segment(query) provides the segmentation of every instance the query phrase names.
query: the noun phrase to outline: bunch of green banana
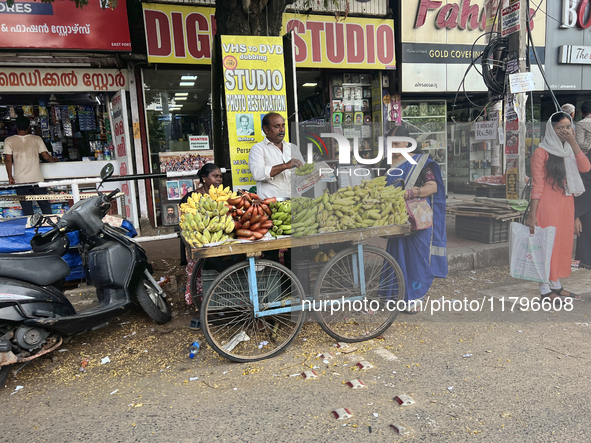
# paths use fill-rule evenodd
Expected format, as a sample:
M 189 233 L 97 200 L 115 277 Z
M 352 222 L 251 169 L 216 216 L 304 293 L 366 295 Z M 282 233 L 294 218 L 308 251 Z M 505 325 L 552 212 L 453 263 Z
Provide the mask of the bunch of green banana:
M 290 235 L 292 232 L 291 220 L 292 222 L 292 206 L 291 201 L 286 201 L 284 202 L 275 202 L 270 204 L 269 206 L 272 212 L 271 218 L 273 221 L 273 226 L 269 232 L 270 232 L 272 236 L 276 237 L 280 235 Z
M 360 185 L 340 189 L 330 196 L 327 192 L 315 199 L 301 197 L 293 200 L 292 207 L 292 221 L 293 236 L 311 235 L 316 233 L 333 232 L 345 230 L 406 223 L 408 219 L 405 202 L 403 197 L 404 191 L 400 188 L 385 185 L 386 177 L 379 177 L 372 180 L 365 181 Z
M 304 197 L 300 197 L 292 200 L 292 216 L 291 220 L 292 234 L 293 237 L 300 237 L 306 235 L 316 234 L 318 231 L 319 224 L 316 220 L 319 212 L 319 203 L 329 199 L 329 195 L 326 193 L 314 200 Z
M 203 245 L 218 242 L 224 242 L 230 238 L 233 238 L 234 224 L 232 217 L 228 212 L 230 208 L 224 201 L 215 202 L 210 196 L 203 196 L 198 201 L 194 201 L 186 207 L 181 206 L 181 220 L 180 225 L 182 230 L 181 234 L 192 247 L 202 247 Z
M 295 174 L 299 176 L 303 176 L 311 174 L 314 170 L 314 166 L 315 167 L 314 163 L 306 163 L 295 169 Z

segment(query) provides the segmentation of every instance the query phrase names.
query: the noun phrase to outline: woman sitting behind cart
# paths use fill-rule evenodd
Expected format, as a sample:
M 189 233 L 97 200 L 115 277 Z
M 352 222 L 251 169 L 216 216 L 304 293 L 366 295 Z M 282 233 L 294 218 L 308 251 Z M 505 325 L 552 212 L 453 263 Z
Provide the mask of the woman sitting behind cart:
M 415 314 L 425 309 L 422 305 L 422 300 L 432 284 L 435 277 L 446 278 L 448 271 L 446 248 L 446 234 L 445 215 L 446 203 L 445 188 L 439 166 L 428 154 L 416 153 L 412 156 L 417 165 L 409 163 L 402 154 L 393 154 L 391 168 L 396 168 L 387 175 L 387 185 L 402 186 L 400 179 L 404 180 L 405 188 L 404 200 L 426 197 L 433 210 L 433 226 L 427 229 L 415 231 L 408 237 L 389 239 L 387 247 L 387 252 L 394 257 L 400 266 L 404 276 L 405 286 L 405 297 L 408 313 Z M 388 136 L 410 137 L 408 129 L 396 126 L 389 131 Z M 409 146 L 409 142 L 393 142 L 393 146 L 401 148 Z
M 199 193 L 203 195 L 209 194 L 210 186 L 219 187 L 223 182 L 222 173 L 219 167 L 212 163 L 206 163 L 197 173 L 200 183 L 197 190 L 190 192 L 181 200 L 181 204 L 186 203 L 189 197 L 194 193 Z M 197 262 L 190 259 L 187 261 L 185 245 L 181 239 L 181 265 L 186 264 L 187 282 L 185 293 L 185 299 L 188 305 L 194 303 L 191 294 L 191 279 Z M 214 270 L 221 272 L 234 264 L 242 256 L 232 256 L 230 257 L 216 257 L 207 259 L 203 266 L 203 269 Z M 196 294 L 202 293 L 201 278 L 201 269 L 196 277 Z M 199 309 L 199 305 L 195 308 Z
M 216 165 L 212 163 L 206 163 L 197 173 L 200 183 L 197 190 L 189 192 L 181 199 L 180 204 L 186 203 L 189 197 L 195 193 L 199 193 L 203 195 L 208 194 L 211 186 L 218 187 L 223 183 L 223 179 L 221 169 Z M 181 250 L 180 254 L 181 258 L 181 265 L 186 265 L 187 261 L 186 257 L 185 246 L 181 238 Z

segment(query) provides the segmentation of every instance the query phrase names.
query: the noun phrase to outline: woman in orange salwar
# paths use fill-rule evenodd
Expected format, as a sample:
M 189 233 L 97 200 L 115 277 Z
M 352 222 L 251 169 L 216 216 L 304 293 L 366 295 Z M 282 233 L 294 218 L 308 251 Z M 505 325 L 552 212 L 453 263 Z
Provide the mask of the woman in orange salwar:
M 531 164 L 533 183 L 532 188 L 530 213 L 526 223 L 533 234 L 536 226 L 545 227 L 554 226 L 556 231 L 550 266 L 550 283 L 540 283 L 541 298 L 573 297 L 579 299 L 577 295 L 564 290 L 558 279 L 570 276 L 574 229 L 574 197 L 586 192 L 579 172 L 588 172 L 591 168 L 589 160 L 580 149 L 576 141 L 570 116 L 562 112 L 557 112 L 547 121 L 545 138 L 533 154 Z

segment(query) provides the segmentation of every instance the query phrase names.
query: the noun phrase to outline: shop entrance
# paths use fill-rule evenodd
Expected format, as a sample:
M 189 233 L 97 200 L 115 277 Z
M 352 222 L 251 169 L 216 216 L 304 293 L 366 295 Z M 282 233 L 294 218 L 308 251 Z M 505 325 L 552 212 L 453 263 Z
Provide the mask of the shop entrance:
M 205 163 L 213 162 L 211 100 L 211 70 L 165 69 L 142 71 L 143 77 L 148 137 L 150 169 L 153 173 L 198 171 Z M 154 180 L 154 204 L 157 223 L 163 225 L 178 225 L 178 212 L 177 205 L 185 194 L 195 189 L 199 185 L 195 175 L 169 179 Z M 177 218 L 167 216 L 172 207 Z

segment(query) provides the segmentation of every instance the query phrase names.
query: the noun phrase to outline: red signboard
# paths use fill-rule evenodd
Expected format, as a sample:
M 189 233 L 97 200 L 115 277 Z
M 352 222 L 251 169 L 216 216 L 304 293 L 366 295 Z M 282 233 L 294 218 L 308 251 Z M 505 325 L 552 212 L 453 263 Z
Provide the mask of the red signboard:
M 131 52 L 131 45 L 125 0 L 119 0 L 115 9 L 101 9 L 99 0 L 90 0 L 88 5 L 77 9 L 74 0 L 56 0 L 52 3 L 42 3 L 38 1 L 16 1 L 10 8 L 5 0 L 0 0 L 0 48 L 66 49 L 110 51 L 124 51 Z

